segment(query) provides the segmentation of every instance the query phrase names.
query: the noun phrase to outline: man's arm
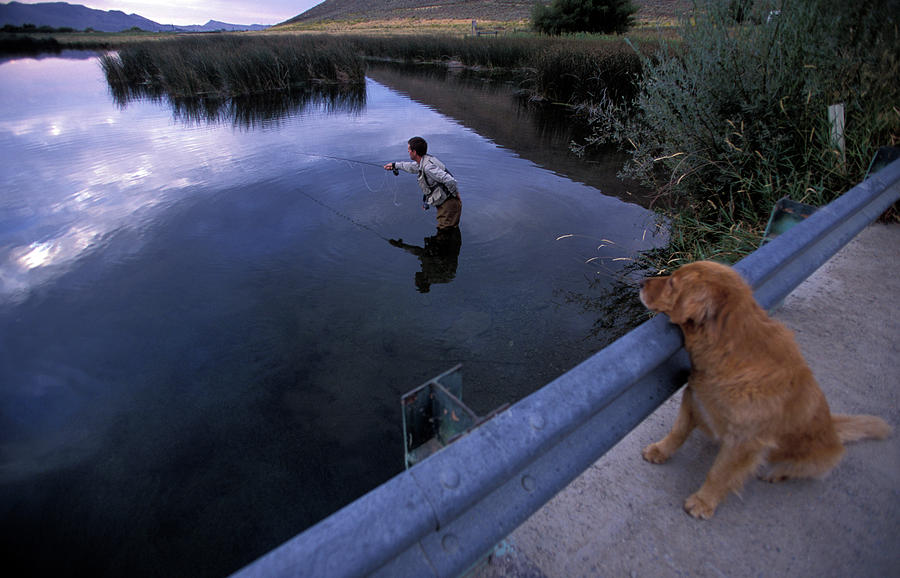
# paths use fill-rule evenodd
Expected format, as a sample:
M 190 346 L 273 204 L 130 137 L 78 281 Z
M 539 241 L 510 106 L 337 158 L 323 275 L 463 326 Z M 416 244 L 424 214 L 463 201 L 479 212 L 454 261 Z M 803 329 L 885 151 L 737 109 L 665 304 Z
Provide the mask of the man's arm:
M 385 170 L 402 170 L 409 173 L 416 174 L 418 171 L 418 164 L 414 162 L 410 161 L 400 162 L 394 162 L 384 165 Z

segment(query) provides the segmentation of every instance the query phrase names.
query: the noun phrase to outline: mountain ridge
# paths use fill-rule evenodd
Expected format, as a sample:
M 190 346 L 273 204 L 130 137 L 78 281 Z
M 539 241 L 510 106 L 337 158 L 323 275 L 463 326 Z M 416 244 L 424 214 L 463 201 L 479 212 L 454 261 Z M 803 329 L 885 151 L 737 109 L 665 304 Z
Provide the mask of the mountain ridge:
M 326 21 L 405 19 L 430 20 L 477 20 L 509 22 L 528 20 L 536 0 L 428 0 L 427 4 L 418 0 L 326 0 L 321 3 L 275 26 L 306 25 Z M 136 28 L 151 32 L 264 31 L 271 26 L 255 24 L 249 25 L 233 24 L 212 20 L 202 25 L 185 25 L 161 24 L 136 14 L 129 14 L 116 10 L 105 11 L 65 2 L 48 2 L 29 4 L 14 1 L 0 5 L 0 25 L 22 26 L 26 24 L 78 30 L 91 29 L 103 32 L 118 32 Z M 632 0 L 638 10 L 638 18 L 645 21 L 679 17 L 691 7 L 691 0 Z
M 281 24 L 293 24 L 315 22 L 325 20 L 342 20 L 356 18 L 364 19 L 407 18 L 430 19 L 478 19 L 502 21 L 511 21 L 529 19 L 535 0 L 429 0 L 426 4 L 416 0 L 378 0 L 374 2 L 361 2 L 357 0 L 326 0 Z
M 233 31 L 262 30 L 269 26 L 256 24 L 250 25 L 231 24 L 213 20 L 209 20 L 206 24 L 181 26 L 170 24 L 160 24 L 136 14 L 129 14 L 116 10 L 105 11 L 90 8 L 83 5 L 63 2 L 48 2 L 33 4 L 26 4 L 15 1 L 0 5 L 0 25 L 22 26 L 26 24 L 32 24 L 38 27 L 47 26 L 54 28 L 71 28 L 77 30 L 91 29 L 103 32 L 118 32 L 135 28 L 152 32 L 207 32 L 223 30 Z
M 424 3 L 420 0 L 325 0 L 325 1 L 275 26 L 307 24 L 331 20 L 337 21 L 359 19 L 365 20 L 408 19 L 513 21 L 529 20 L 536 0 L 429 0 Z M 638 9 L 637 17 L 642 20 L 675 19 L 689 11 L 693 0 L 631 0 Z

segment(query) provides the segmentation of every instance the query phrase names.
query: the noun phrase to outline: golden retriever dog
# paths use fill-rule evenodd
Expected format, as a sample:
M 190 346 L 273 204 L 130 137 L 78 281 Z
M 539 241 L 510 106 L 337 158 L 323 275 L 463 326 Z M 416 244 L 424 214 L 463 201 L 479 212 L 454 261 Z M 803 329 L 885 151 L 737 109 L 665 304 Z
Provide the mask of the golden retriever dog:
M 791 478 L 823 476 L 839 463 L 844 450 L 842 442 L 889 436 L 892 428 L 881 418 L 863 415 L 833 415 L 790 330 L 768 316 L 753 298 L 752 289 L 733 268 L 704 260 L 681 267 L 670 276 L 645 279 L 641 284 L 640 299 L 652 311 L 666 313 L 671 321 L 680 326 L 691 361 L 691 372 L 674 426 L 663 439 L 646 447 L 641 454 L 649 463 L 664 463 L 683 443 L 694 428 L 698 428 L 720 443 L 720 450 L 701 488 L 686 500 L 684 508 L 693 517 L 709 519 L 729 492 L 740 490 L 745 480 L 766 463 L 769 469 L 760 477 L 773 482 Z

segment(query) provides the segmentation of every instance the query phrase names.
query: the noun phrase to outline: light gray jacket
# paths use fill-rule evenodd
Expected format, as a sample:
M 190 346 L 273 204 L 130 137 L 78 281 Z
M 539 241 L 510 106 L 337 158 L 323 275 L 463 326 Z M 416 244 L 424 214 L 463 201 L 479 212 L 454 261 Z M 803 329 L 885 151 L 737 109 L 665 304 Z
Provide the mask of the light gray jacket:
M 422 157 L 420 164 L 410 161 L 394 163 L 394 168 L 418 175 L 418 183 L 423 192 L 423 201 L 433 206 L 439 206 L 450 196 L 459 196 L 457 181 L 447 170 L 444 164 L 434 156 L 427 154 Z

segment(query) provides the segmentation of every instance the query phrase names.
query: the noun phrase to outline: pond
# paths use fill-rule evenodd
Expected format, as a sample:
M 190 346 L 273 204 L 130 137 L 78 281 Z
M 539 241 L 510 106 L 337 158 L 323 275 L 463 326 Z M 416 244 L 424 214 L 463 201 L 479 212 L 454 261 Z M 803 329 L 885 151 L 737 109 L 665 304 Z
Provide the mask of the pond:
M 626 258 L 659 243 L 652 214 L 634 202 L 614 175 L 621 158 L 584 166 L 567 154 L 565 118 L 538 117 L 511 96 L 509 86 L 372 68 L 363 93 L 353 98 L 306 98 L 258 115 L 227 107 L 211 114 L 157 99 L 119 100 L 110 92 L 94 54 L 66 54 L 49 58 L 8 59 L 0 63 L 0 394 L 0 508 L 6 566 L 58 573 L 103 576 L 221 576 L 239 568 L 403 470 L 400 395 L 460 362 L 464 364 L 464 400 L 480 414 L 522 398 L 589 356 L 611 339 L 596 300 L 614 287 Z M 464 209 L 459 238 L 434 252 L 435 210 L 424 211 L 414 175 L 385 172 L 379 164 L 406 159 L 406 140 L 421 134 L 459 182 Z

